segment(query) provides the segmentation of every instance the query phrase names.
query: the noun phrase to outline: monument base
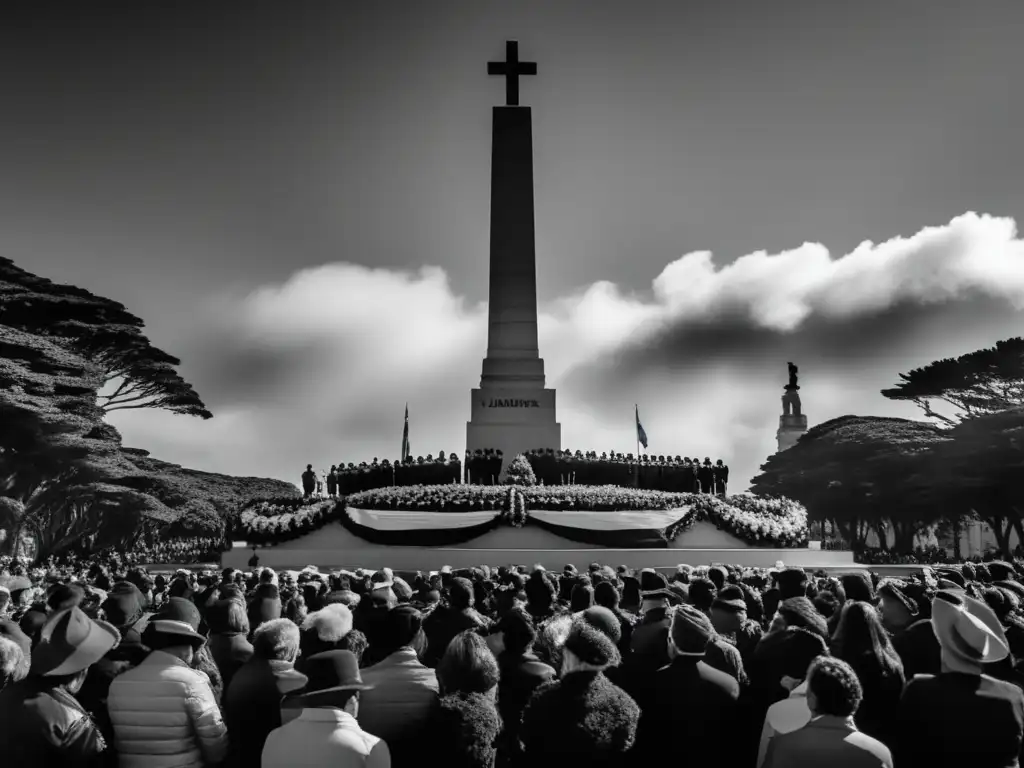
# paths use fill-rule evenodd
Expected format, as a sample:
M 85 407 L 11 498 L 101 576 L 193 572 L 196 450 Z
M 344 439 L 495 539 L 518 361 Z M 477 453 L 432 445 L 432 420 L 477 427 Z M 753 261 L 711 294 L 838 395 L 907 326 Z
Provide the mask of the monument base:
M 537 449 L 549 449 L 557 450 L 561 448 L 561 431 L 555 415 L 555 389 L 515 388 L 472 389 L 471 419 L 467 424 L 467 450 L 472 453 L 478 450 L 494 449 L 503 451 L 503 462 L 502 473 L 509 462 L 518 454 Z

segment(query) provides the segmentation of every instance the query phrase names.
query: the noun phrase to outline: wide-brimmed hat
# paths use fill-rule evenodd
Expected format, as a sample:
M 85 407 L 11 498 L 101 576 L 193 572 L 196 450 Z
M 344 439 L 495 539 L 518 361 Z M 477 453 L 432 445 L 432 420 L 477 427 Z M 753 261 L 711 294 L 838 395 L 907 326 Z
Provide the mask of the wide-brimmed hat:
M 313 701 L 319 700 L 332 693 L 344 691 L 364 691 L 373 689 L 374 685 L 363 682 L 359 669 L 358 659 L 352 652 L 345 650 L 331 650 L 308 657 L 304 671 L 308 681 L 302 691 L 291 697 L 294 702 L 312 706 Z
M 206 637 L 198 631 L 202 619 L 197 607 L 189 600 L 179 597 L 171 597 L 158 613 L 151 618 L 146 627 L 143 642 L 150 645 L 146 640 L 146 634 L 179 639 L 190 644 L 196 649 L 206 643 Z
M 961 663 L 971 669 L 979 669 L 981 665 L 1000 661 L 1009 655 L 1009 645 L 1002 627 L 994 611 L 982 601 L 970 597 L 958 591 L 940 590 L 933 601 L 931 622 L 937 639 L 948 660 Z
M 40 640 L 31 654 L 31 673 L 43 676 L 55 676 L 72 675 L 82 671 L 98 661 L 119 644 L 120 634 L 114 626 L 106 622 L 91 619 L 79 608 L 73 607 L 53 614 L 40 631 Z

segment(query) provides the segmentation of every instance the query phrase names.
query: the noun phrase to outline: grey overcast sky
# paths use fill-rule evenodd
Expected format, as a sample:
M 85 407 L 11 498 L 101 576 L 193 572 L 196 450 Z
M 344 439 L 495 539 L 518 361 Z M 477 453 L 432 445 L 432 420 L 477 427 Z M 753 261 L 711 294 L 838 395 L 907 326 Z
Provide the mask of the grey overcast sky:
M 568 447 L 601 451 L 633 447 L 632 404 L 639 402 L 653 451 L 724 457 L 742 487 L 773 447 L 786 360 L 799 362 L 805 407 L 813 423 L 846 413 L 917 414 L 877 395 L 903 370 L 1019 334 L 1024 258 L 1012 222 L 1022 210 L 1020 40 L 1024 4 L 1010 0 L 973 2 L 615 2 L 433 2 L 153 3 L 27 4 L 6 10 L 0 28 L 0 251 L 30 271 L 116 299 L 144 318 L 152 341 L 184 359 L 182 369 L 217 415 L 208 424 L 149 412 L 116 417 L 126 442 L 196 468 L 295 479 L 303 467 L 397 455 L 403 404 L 410 403 L 414 452 L 461 451 L 485 336 L 481 303 L 486 301 L 490 107 L 504 102 L 502 82 L 485 74 L 511 37 L 540 72 L 522 83 L 522 103 L 533 106 L 541 340 Z

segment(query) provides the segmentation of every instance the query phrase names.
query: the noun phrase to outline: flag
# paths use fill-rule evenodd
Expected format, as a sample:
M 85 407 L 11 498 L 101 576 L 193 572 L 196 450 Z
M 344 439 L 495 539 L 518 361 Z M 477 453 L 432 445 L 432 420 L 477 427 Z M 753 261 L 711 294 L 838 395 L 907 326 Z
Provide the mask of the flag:
M 404 462 L 411 458 L 411 451 L 409 439 L 409 417 L 408 406 L 406 403 L 405 411 L 405 415 L 401 453 L 401 460 Z
M 636 410 L 636 420 L 637 440 L 643 447 L 646 450 L 648 446 L 648 441 L 646 433 L 639 419 L 638 406 L 635 406 Z

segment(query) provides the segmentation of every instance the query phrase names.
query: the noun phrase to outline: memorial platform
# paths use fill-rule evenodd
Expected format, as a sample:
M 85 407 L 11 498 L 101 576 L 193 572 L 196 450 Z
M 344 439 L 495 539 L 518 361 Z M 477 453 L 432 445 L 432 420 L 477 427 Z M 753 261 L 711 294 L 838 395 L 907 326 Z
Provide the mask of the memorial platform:
M 808 569 L 853 570 L 858 568 L 851 552 L 814 550 L 803 548 L 755 548 L 706 521 L 699 521 L 676 538 L 659 547 L 621 548 L 574 542 L 545 530 L 527 525 L 521 528 L 502 526 L 464 543 L 450 546 L 399 546 L 370 543 L 352 534 L 340 522 L 332 522 L 314 532 L 280 544 L 256 548 L 260 565 L 277 569 L 299 569 L 312 564 L 321 569 L 356 568 L 378 569 L 386 566 L 398 571 L 437 570 L 446 565 L 456 568 L 486 565 L 542 565 L 546 568 L 560 570 L 569 563 L 584 571 L 593 562 L 636 569 L 647 567 L 670 570 L 683 563 L 695 566 L 719 563 L 755 567 L 773 567 L 778 561 Z M 244 542 L 236 542 L 234 548 L 223 555 L 221 565 L 247 569 L 253 550 Z

